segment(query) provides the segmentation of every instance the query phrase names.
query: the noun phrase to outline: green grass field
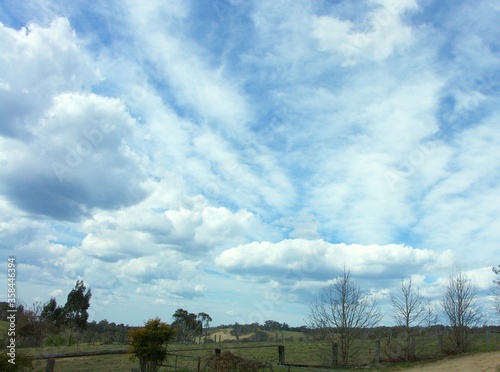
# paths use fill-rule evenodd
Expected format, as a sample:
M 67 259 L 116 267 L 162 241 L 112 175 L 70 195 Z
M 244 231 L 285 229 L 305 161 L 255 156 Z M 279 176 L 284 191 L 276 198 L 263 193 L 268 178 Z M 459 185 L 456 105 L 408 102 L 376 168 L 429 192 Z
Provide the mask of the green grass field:
M 0 340 L 6 339 L 7 337 L 7 332 L 9 327 L 9 323 L 6 321 L 0 321 Z
M 168 351 L 178 356 L 170 355 L 167 363 L 172 367 L 160 369 L 164 371 L 173 371 L 173 365 L 177 363 L 177 371 L 192 371 L 196 369 L 197 361 L 194 357 L 201 357 L 202 368 L 205 360 L 214 354 L 215 348 L 219 348 L 223 351 L 229 351 L 244 358 L 269 362 L 276 367 L 278 360 L 278 345 L 273 341 L 261 343 L 256 342 L 211 344 L 204 346 L 196 344 L 171 344 Z M 80 357 L 56 359 L 55 371 L 65 372 L 70 371 L 74 372 L 93 371 L 129 371 L 133 368 L 138 368 L 138 360 L 131 360 L 129 355 L 106 355 L 102 356 Z M 319 342 L 293 341 L 285 341 L 285 361 L 290 364 L 319 365 L 326 363 L 321 358 L 323 344 Z M 126 345 L 81 345 L 76 346 L 26 349 L 22 350 L 34 355 L 81 351 L 108 350 L 126 349 Z M 354 363 L 365 367 L 372 366 L 375 355 L 375 340 L 362 340 L 358 344 L 360 352 Z M 486 338 L 484 334 L 479 334 L 475 339 L 471 348 L 471 352 L 482 352 L 500 350 L 500 334 L 491 334 L 490 343 L 486 344 Z M 437 337 L 431 338 L 425 344 L 421 354 L 431 360 L 435 360 L 438 355 L 438 344 Z M 382 338 L 381 343 L 382 348 L 381 357 L 382 364 L 378 367 L 388 371 L 400 368 L 415 366 L 423 362 L 411 363 L 400 363 L 389 365 L 385 359 L 383 349 L 387 340 Z M 292 368 L 291 371 L 303 371 L 303 369 Z
M 202 368 L 207 359 L 215 353 L 215 348 L 219 348 L 223 351 L 229 351 L 246 359 L 252 359 L 268 362 L 277 367 L 278 361 L 278 344 L 282 344 L 282 339 L 285 347 L 285 362 L 290 364 L 313 365 L 323 365 L 328 364 L 328 355 L 325 359 L 324 345 L 320 342 L 304 341 L 307 337 L 299 332 L 280 331 L 276 332 L 270 331 L 268 342 L 225 342 L 215 344 L 211 343 L 204 346 L 197 344 L 169 344 L 169 352 L 177 355 L 170 355 L 167 363 L 171 366 L 177 363 L 177 371 L 196 371 L 197 359 L 192 357 L 201 357 L 201 364 Z M 129 371 L 133 368 L 138 368 L 138 360 L 131 360 L 130 355 L 105 355 L 95 356 L 64 358 L 56 359 L 55 371 L 66 372 L 100 371 L 104 372 L 119 371 Z M 18 352 L 27 353 L 34 355 L 43 355 L 60 353 L 111 350 L 126 350 L 128 346 L 123 344 L 107 345 L 84 345 L 79 346 L 18 349 Z M 500 350 L 500 334 L 494 333 L 490 335 L 489 343 L 486 342 L 486 335 L 482 333 L 473 336 L 470 352 L 484 352 Z M 375 358 L 375 340 L 360 340 L 357 345 L 360 351 L 352 363 L 360 366 L 372 366 Z M 444 356 L 438 353 L 438 336 L 432 336 L 425 340 L 419 339 L 421 346 L 420 355 L 429 361 Z M 426 362 L 406 363 L 388 363 L 384 350 L 388 340 L 384 338 L 381 342 L 381 367 L 387 371 L 418 365 Z M 0 321 L 0 333 L 6 335 L 8 323 Z M 222 340 L 231 340 L 229 332 L 220 331 Z M 40 360 L 41 371 L 45 369 L 46 360 Z M 162 368 L 162 371 L 173 371 L 173 367 Z M 304 371 L 292 367 L 291 371 Z M 250 333 L 241 337 L 251 337 Z M 282 371 L 281 367 L 275 370 Z

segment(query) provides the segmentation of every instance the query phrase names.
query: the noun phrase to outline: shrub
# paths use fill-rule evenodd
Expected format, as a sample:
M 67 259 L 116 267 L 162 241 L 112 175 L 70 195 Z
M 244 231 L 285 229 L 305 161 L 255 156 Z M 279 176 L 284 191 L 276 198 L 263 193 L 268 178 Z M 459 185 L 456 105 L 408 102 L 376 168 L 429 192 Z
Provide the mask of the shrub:
M 10 358 L 7 353 L 0 353 L 0 371 L 5 372 L 12 372 L 18 371 L 25 372 L 35 372 L 44 370 L 40 365 L 40 363 L 33 361 L 29 355 L 22 353 L 16 353 L 15 364 L 10 363 L 9 360 Z
M 129 331 L 129 342 L 132 348 L 132 352 L 137 359 L 138 357 L 140 365 L 141 372 L 156 372 L 167 358 L 167 344 L 175 334 L 175 332 L 172 327 L 163 322 L 158 318 L 148 320 L 145 324 L 145 327 Z
M 65 338 L 59 335 L 50 335 L 46 340 L 45 345 L 48 346 L 53 346 L 57 347 L 64 346 L 66 343 Z
M 250 360 L 242 358 L 228 351 L 224 351 L 220 356 L 216 355 L 212 355 L 206 360 L 204 370 L 208 372 L 254 372 L 263 370 L 264 371 L 271 371 L 274 369 L 270 363 L 257 361 L 258 360 Z

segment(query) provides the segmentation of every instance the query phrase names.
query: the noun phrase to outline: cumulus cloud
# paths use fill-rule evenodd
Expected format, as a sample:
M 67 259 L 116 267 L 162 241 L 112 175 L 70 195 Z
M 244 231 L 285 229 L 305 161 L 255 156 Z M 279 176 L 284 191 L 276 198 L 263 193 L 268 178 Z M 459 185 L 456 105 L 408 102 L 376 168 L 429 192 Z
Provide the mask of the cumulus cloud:
M 276 243 L 262 242 L 256 242 L 238 246 L 224 251 L 216 259 L 216 264 L 230 273 L 265 279 L 270 278 L 283 281 L 320 280 L 334 279 L 345 266 L 352 270 L 353 275 L 369 278 L 396 278 L 411 274 L 409 268 L 416 273 L 433 269 L 448 267 L 453 256 L 451 251 L 438 252 L 395 244 L 383 245 L 334 244 L 319 240 L 292 239 Z
M 6 65 L 1 74 L 3 94 L 8 95 L 15 104 L 2 100 L 8 109 L 2 119 L 4 139 L 0 160 L 3 164 L 1 174 L 2 180 L 0 191 L 19 207 L 29 212 L 65 220 L 74 220 L 88 215 L 93 208 L 111 209 L 137 202 L 143 195 L 140 185 L 141 173 L 123 139 L 130 131 L 133 120 L 118 100 L 83 92 L 99 79 L 97 69 L 92 67 L 89 58 L 80 48 L 79 41 L 66 19 L 58 18 L 47 28 L 32 25 L 17 32 L 2 26 L 2 31 L 9 46 L 9 51 L 1 61 Z M 31 107 L 16 106 L 25 103 Z
M 485 294 L 488 286 L 488 267 L 498 251 L 498 130 L 498 11 L 487 1 L 448 4 L 386 0 L 351 2 L 242 2 L 212 3 L 152 0 L 145 4 L 109 1 L 99 8 L 79 2 L 55 4 L 38 1 L 20 4 L 0 2 L 0 36 L 5 46 L 0 64 L 0 252 L 18 254 L 26 298 L 40 298 L 69 291 L 78 277 L 94 288 L 93 317 L 140 324 L 150 308 L 196 308 L 214 315 L 221 322 L 250 322 L 276 318 L 303 323 L 304 306 L 315 292 L 330 282 L 346 264 L 363 287 L 385 300 L 402 277 L 412 276 L 435 301 L 452 265 L 461 264 Z M 137 305 L 132 311 L 122 312 L 130 301 Z
M 0 129 L 0 134 L 25 140 L 33 136 L 30 130 L 46 112 L 47 106 L 51 105 L 52 97 L 61 92 L 86 90 L 95 82 L 100 80 L 101 76 L 97 68 L 93 67 L 90 59 L 80 48 L 80 43 L 66 18 L 57 18 L 47 27 L 42 27 L 35 24 L 31 24 L 16 31 L 0 23 L 0 32 L 4 47 L 3 57 L 0 61 L 0 110 L 2 114 Z
M 34 137 L 27 143 L 16 141 L 7 141 L 3 159 L 5 165 L 2 171 L 2 191 L 21 208 L 27 211 L 60 219 L 75 220 L 82 216 L 88 216 L 92 208 L 112 209 L 138 202 L 144 195 L 141 185 L 141 171 L 131 155 L 123 139 L 128 132 L 133 121 L 119 101 L 91 94 L 87 95 L 66 93 L 56 96 L 53 104 L 30 132 Z M 12 150 L 18 155 L 14 157 L 6 155 Z
M 39 221 L 33 220 L 26 216 L 22 213 L 4 197 L 0 197 L 0 214 L 2 215 L 2 219 L 0 222 L 0 234 L 2 238 L 0 241 L 0 249 L 7 251 L 13 247 L 19 245 L 25 246 L 37 238 L 39 230 L 44 227 L 43 223 Z
M 110 211 L 103 211 L 94 214 L 93 219 L 85 222 L 82 230 L 86 235 L 82 242 L 81 248 L 88 254 L 106 260 L 113 260 L 136 257 L 156 253 L 161 250 L 172 250 L 188 256 L 202 256 L 215 249 L 222 249 L 235 245 L 250 241 L 267 233 L 269 229 L 251 212 L 244 210 L 233 212 L 223 207 L 214 207 L 208 204 L 204 198 L 198 197 L 192 198 L 186 197 L 179 207 L 179 200 L 165 200 L 165 195 L 173 190 L 164 190 L 165 194 L 154 193 L 140 203 L 118 212 Z

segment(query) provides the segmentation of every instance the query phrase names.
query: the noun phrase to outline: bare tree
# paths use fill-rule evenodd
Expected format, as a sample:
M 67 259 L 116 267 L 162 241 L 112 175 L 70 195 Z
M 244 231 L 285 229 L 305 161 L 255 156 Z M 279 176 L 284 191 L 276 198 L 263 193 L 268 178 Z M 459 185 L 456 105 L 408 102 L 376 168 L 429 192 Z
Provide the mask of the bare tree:
M 390 296 L 393 310 L 393 316 L 395 323 L 403 329 L 403 337 L 397 341 L 388 346 L 393 358 L 400 359 L 407 361 L 416 360 L 418 354 L 415 335 L 417 328 L 431 326 L 435 319 L 435 313 L 429 305 L 429 300 L 425 299 L 420 293 L 419 289 L 414 286 L 411 279 L 406 279 L 401 281 L 396 293 Z
M 450 275 L 448 283 L 445 287 L 445 291 L 441 303 L 445 314 L 451 328 L 451 343 L 454 351 L 459 353 L 466 352 L 470 343 L 469 336 L 471 328 L 480 326 L 482 320 L 481 307 L 477 305 L 477 288 L 471 283 L 469 278 L 460 270 L 456 270 Z
M 499 264 L 497 268 L 493 267 L 492 270 L 496 275 L 496 278 L 492 281 L 495 285 L 492 291 L 493 293 L 494 308 L 499 315 L 500 313 L 500 266 Z
M 361 332 L 365 329 L 374 327 L 380 322 L 381 316 L 378 310 L 375 297 L 371 297 L 354 282 L 351 277 L 350 271 L 345 268 L 340 276 L 336 278 L 332 284 L 323 290 L 316 300 L 310 306 L 310 313 L 308 318 L 309 326 L 321 335 L 323 339 L 329 342 L 324 351 L 327 353 L 332 353 L 332 365 L 339 361 L 342 366 L 347 366 L 354 353 L 353 346 L 355 340 L 360 336 Z M 337 360 L 336 349 L 330 346 L 336 344 L 337 340 L 341 357 Z

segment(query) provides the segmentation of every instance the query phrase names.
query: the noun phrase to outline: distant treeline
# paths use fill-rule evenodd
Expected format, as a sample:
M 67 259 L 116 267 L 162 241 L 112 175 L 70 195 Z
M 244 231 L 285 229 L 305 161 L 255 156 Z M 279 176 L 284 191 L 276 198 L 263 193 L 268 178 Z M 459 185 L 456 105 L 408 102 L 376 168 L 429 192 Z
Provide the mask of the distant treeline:
M 189 340 L 193 342 L 214 342 L 212 334 L 221 329 L 230 329 L 230 334 L 234 336 L 237 341 L 244 342 L 259 341 L 257 342 L 276 341 L 276 336 L 270 332 L 297 332 L 302 333 L 294 337 L 289 334 L 283 335 L 278 334 L 277 342 L 283 340 L 292 341 L 320 341 L 323 336 L 305 326 L 293 327 L 286 323 L 273 320 L 266 320 L 263 325 L 257 322 L 249 324 L 222 324 L 218 326 L 205 328 L 203 340 L 199 337 L 203 335 L 200 330 L 196 337 Z M 33 317 L 33 312 L 21 305 L 17 307 L 17 316 L 18 346 L 23 347 L 54 346 L 60 346 L 67 343 L 67 335 L 51 332 L 45 323 L 36 321 Z M 74 332 L 70 337 L 69 344 L 87 343 L 92 344 L 113 344 L 117 343 L 124 344 L 128 342 L 128 331 L 140 327 L 127 325 L 120 323 L 110 322 L 105 319 L 98 322 L 94 321 L 88 322 L 85 329 L 79 332 Z M 374 339 L 392 337 L 397 338 L 400 332 L 400 327 L 395 326 L 391 327 L 381 326 L 363 330 L 365 339 Z M 449 327 L 442 325 L 436 325 L 428 328 L 422 328 L 422 331 L 438 334 L 446 331 Z M 8 302 L 0 302 L 0 320 L 7 320 L 9 306 Z M 500 326 L 488 326 L 491 333 L 500 333 Z M 176 342 L 186 342 L 186 339 L 180 339 Z M 248 337 L 249 333 L 253 336 Z M 176 314 L 180 313 L 179 309 Z
M 16 324 L 18 346 L 23 347 L 56 346 L 64 345 L 67 341 L 63 335 L 53 330 L 47 322 L 40 321 L 38 316 L 31 309 L 27 309 L 22 305 L 18 305 L 16 315 L 17 320 Z M 69 336 L 69 344 L 83 343 L 97 344 L 127 343 L 128 331 L 133 328 L 127 325 L 113 323 L 105 319 L 98 322 L 94 321 L 87 323 L 85 329 L 79 332 L 75 332 Z M 7 320 L 9 305 L 7 302 L 0 302 L 0 320 L 4 321 Z
M 216 327 L 212 327 L 212 329 L 224 329 L 230 328 L 234 330 L 240 334 L 246 334 L 254 332 L 257 330 L 272 331 L 282 331 L 303 332 L 307 330 L 307 326 L 294 327 L 290 327 L 287 323 L 283 322 L 283 323 L 273 320 L 266 320 L 264 324 L 256 322 L 249 324 L 241 324 L 237 323 L 224 325 L 224 324 L 220 325 Z

